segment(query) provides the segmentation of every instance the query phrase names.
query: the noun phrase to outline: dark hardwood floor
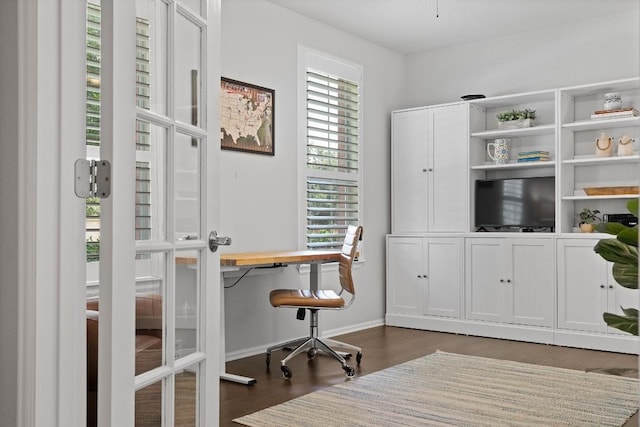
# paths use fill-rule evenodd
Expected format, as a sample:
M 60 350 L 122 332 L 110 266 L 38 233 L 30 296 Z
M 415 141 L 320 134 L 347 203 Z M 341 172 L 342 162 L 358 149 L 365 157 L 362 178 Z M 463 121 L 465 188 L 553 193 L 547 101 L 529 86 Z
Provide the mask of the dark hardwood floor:
M 356 368 L 356 377 L 364 375 L 432 353 L 438 350 L 455 353 L 581 370 L 611 373 L 633 377 L 638 377 L 638 356 L 605 352 L 460 335 L 382 326 L 344 335 L 335 339 L 363 347 L 363 357 L 360 367 L 355 367 L 355 358 L 351 359 L 350 364 Z M 253 356 L 227 363 L 227 372 L 256 377 L 257 383 L 250 387 L 221 380 L 220 426 L 234 426 L 233 419 L 297 397 L 347 380 L 338 362 L 323 356 L 308 360 L 305 354 L 299 355 L 288 364 L 294 374 L 291 380 L 284 380 L 279 367 L 283 352 L 276 352 L 272 354 L 271 368 L 267 370 L 264 355 Z M 638 426 L 638 413 L 624 425 L 629 426 Z

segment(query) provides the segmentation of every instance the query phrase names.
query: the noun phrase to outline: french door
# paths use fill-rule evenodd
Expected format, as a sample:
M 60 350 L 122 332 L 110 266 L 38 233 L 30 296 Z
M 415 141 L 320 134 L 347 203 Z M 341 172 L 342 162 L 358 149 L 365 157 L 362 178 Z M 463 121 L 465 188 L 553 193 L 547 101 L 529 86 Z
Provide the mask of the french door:
M 218 417 L 219 318 L 219 257 L 208 249 L 207 236 L 218 225 L 218 161 L 219 19 L 220 0 L 139 0 L 133 1 L 87 0 L 87 90 L 86 115 L 87 157 L 110 162 L 110 195 L 88 203 L 99 209 L 99 220 L 86 225 L 88 247 L 99 249 L 87 263 L 87 308 L 98 312 L 97 389 L 94 396 L 88 391 L 88 422 L 95 420 L 99 426 L 155 425 L 160 426 L 217 425 Z M 95 357 L 89 344 L 89 360 Z

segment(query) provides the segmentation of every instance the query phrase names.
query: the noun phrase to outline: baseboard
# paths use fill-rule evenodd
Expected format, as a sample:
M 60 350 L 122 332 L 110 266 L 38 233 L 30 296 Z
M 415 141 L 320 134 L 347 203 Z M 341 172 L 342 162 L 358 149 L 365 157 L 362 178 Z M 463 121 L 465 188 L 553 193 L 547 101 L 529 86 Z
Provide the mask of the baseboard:
M 638 354 L 640 347 L 640 343 L 635 336 L 612 333 L 613 334 L 593 333 L 520 325 L 513 325 L 480 321 L 475 321 L 453 318 L 433 317 L 398 314 L 386 314 L 386 325 L 434 331 L 486 337 L 545 344 L 633 354 Z
M 348 326 L 348 327 L 339 328 L 323 331 L 320 336 L 329 338 L 349 333 L 356 332 L 363 330 L 385 325 L 385 319 L 379 319 L 377 320 Z
M 350 325 L 347 327 L 333 329 L 321 332 L 321 336 L 329 338 L 336 336 L 368 329 L 379 326 L 383 326 L 385 323 L 384 319 L 379 319 L 373 321 Z M 281 341 L 269 343 L 255 347 L 247 348 L 231 352 L 227 352 L 225 359 L 227 362 L 260 354 L 265 354 L 266 348 L 276 345 L 287 339 L 283 339 Z M 294 339 L 297 337 L 290 337 L 289 339 Z

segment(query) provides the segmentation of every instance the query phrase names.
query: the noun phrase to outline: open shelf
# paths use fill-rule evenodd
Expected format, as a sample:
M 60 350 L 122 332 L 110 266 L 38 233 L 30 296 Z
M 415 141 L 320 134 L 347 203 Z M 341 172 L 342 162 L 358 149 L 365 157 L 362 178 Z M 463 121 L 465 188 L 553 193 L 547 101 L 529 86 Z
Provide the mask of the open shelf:
M 551 124 L 547 125 L 543 125 L 526 128 L 522 128 L 505 130 L 499 130 L 497 129 L 471 133 L 470 136 L 484 139 L 505 138 L 515 138 L 528 136 L 551 135 L 555 133 L 555 125 Z
M 555 166 L 556 162 L 552 160 L 548 161 L 517 162 L 514 161 L 506 164 L 497 164 L 489 163 L 481 165 L 476 165 L 471 167 L 472 170 L 498 170 L 521 169 L 540 168 L 551 167 Z
M 633 117 L 613 118 L 607 119 L 585 120 L 562 124 L 562 128 L 577 131 L 604 129 L 618 128 L 628 126 L 638 126 L 640 123 L 640 116 L 635 116 Z
M 621 194 L 617 195 L 601 195 L 591 196 L 585 195 L 563 196 L 561 200 L 571 200 L 575 201 L 580 200 L 609 200 L 632 199 L 637 198 L 640 196 L 637 194 Z
M 577 166 L 582 165 L 613 164 L 638 163 L 640 159 L 640 155 L 633 155 L 629 156 L 618 156 L 606 157 L 584 156 L 577 156 L 572 159 L 563 160 L 562 163 L 565 164 L 572 164 Z

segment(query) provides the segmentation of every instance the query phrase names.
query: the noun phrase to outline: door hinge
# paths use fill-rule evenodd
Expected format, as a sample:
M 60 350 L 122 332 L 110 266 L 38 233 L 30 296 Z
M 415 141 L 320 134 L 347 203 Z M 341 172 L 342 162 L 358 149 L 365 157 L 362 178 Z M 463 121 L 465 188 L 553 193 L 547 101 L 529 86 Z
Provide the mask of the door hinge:
M 110 197 L 111 166 L 109 162 L 105 160 L 94 160 L 78 159 L 75 163 L 75 193 L 78 197 L 83 198 L 91 197 L 106 198 Z

